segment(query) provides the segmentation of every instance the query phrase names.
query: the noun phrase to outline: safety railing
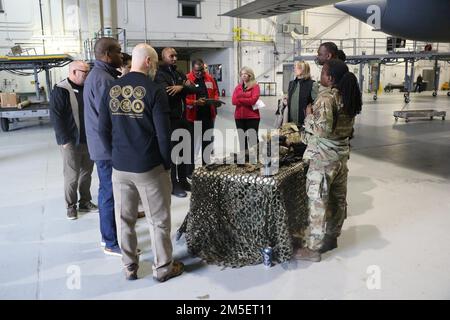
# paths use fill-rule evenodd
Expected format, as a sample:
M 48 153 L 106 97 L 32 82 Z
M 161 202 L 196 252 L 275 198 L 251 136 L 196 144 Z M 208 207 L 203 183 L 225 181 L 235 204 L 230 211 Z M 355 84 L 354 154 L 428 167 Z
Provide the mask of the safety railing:
M 294 55 L 307 55 L 316 54 L 321 44 L 325 42 L 335 42 L 339 49 L 344 51 L 346 55 L 370 55 L 383 54 L 388 52 L 388 38 L 349 38 L 347 39 L 297 39 L 294 43 Z M 394 47 L 392 51 L 397 52 L 418 52 L 427 51 L 448 52 L 449 48 L 449 44 L 420 42 L 416 41 L 406 40 L 403 47 L 399 48 Z

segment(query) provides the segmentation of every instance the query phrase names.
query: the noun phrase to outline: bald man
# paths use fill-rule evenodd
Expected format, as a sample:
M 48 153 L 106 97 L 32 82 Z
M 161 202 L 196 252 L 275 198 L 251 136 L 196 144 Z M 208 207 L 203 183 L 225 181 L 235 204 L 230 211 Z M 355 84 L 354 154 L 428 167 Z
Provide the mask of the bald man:
M 170 152 L 170 126 L 169 122 L 170 110 L 165 88 L 153 81 L 157 69 L 158 59 L 156 51 L 148 44 L 139 44 L 133 50 L 131 72 L 114 82 L 105 92 L 101 105 L 107 107 L 100 110 L 99 121 L 99 134 L 108 152 L 112 152 L 113 173 L 112 177 L 119 236 L 126 279 L 136 280 L 139 264 L 135 226 L 138 215 L 138 199 L 141 199 L 150 228 L 151 242 L 154 259 L 153 264 L 153 278 L 162 282 L 179 275 L 184 271 L 184 264 L 172 260 L 172 245 L 170 237 L 171 223 L 170 213 L 171 195 L 170 170 L 171 165 Z
M 80 194 L 78 210 L 86 212 L 93 211 L 97 211 L 97 206 L 92 203 L 90 190 L 92 173 L 94 164 L 90 157 L 87 146 L 84 122 L 84 111 L 83 94 L 84 84 L 90 68 L 88 64 L 82 61 L 74 61 L 69 66 L 69 76 L 55 86 L 52 92 L 50 102 L 50 116 L 55 132 L 57 143 L 60 147 L 63 159 L 64 189 L 67 212 L 67 218 L 71 220 L 77 219 L 78 215 L 77 209 L 78 197 L 77 190 Z
M 185 75 L 177 70 L 177 65 L 178 55 L 175 49 L 167 47 L 162 50 L 162 63 L 159 67 L 155 77 L 155 82 L 161 84 L 166 90 L 170 108 L 170 122 L 171 134 L 178 129 L 189 129 L 189 125 L 184 114 L 186 94 L 195 92 L 195 87 L 188 82 Z M 191 187 L 187 179 L 187 165 L 178 159 L 172 165 L 171 169 L 172 195 L 182 198 L 187 196 L 186 191 L 190 191 Z M 172 141 L 172 148 L 182 141 L 182 138 L 176 141 Z

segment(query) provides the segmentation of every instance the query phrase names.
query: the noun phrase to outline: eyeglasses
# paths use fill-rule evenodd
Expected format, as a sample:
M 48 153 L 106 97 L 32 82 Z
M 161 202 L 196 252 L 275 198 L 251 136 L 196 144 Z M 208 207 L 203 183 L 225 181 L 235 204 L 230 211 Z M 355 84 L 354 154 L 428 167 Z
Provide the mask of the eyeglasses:
M 79 71 L 85 73 L 89 73 L 89 70 L 87 70 L 75 69 L 75 71 Z

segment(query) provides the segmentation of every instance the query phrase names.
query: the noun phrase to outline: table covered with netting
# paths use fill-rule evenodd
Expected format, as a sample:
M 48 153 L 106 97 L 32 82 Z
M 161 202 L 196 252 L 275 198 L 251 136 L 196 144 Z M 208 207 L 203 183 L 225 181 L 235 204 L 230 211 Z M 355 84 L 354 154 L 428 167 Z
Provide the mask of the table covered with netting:
M 208 263 L 231 267 L 239 267 L 262 263 L 261 249 L 269 246 L 273 248 L 273 262 L 287 262 L 292 256 L 294 244 L 301 239 L 301 234 L 307 223 L 307 200 L 305 184 L 306 176 L 305 171 L 306 167 L 303 161 L 299 160 L 280 167 L 278 173 L 272 176 L 261 176 L 260 166 L 254 165 L 219 165 L 205 166 L 195 170 L 192 179 L 192 192 L 189 212 L 179 230 L 179 234 L 184 233 L 189 252 L 201 258 Z

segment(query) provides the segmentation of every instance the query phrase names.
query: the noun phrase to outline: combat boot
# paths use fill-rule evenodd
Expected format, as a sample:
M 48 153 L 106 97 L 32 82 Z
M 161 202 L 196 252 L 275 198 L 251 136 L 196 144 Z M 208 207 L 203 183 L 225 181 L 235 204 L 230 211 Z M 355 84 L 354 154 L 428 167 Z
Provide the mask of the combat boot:
M 67 210 L 67 219 L 72 220 L 74 220 L 78 218 L 77 209 L 76 207 L 69 207 Z
M 299 260 L 303 260 L 315 262 L 320 262 L 321 260 L 321 254 L 319 251 L 315 251 L 311 250 L 308 248 L 303 248 L 297 250 L 294 255 L 294 259 Z
M 125 267 L 125 272 L 126 280 L 132 281 L 138 279 L 137 272 L 139 267 L 138 265 L 133 263 L 133 264 L 130 265 Z
M 330 251 L 336 248 L 337 248 L 337 237 L 326 235 L 325 235 L 321 249 L 319 251 L 320 253 L 324 253 L 328 251 Z

